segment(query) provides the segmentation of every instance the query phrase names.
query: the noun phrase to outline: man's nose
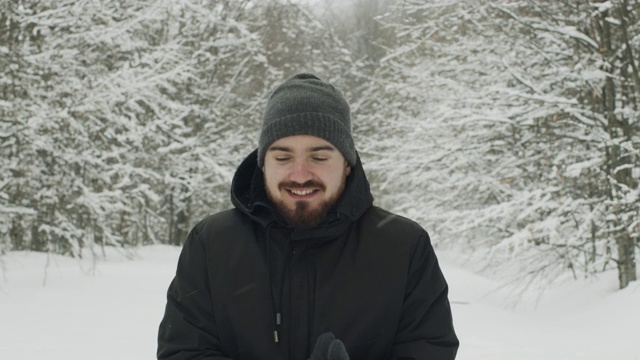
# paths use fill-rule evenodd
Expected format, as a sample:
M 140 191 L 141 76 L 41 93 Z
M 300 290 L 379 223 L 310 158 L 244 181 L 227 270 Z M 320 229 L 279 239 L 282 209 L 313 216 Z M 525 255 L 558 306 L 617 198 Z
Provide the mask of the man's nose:
M 300 184 L 302 184 L 311 179 L 312 177 L 309 165 L 306 160 L 298 160 L 294 162 L 294 163 L 291 175 L 291 180 Z

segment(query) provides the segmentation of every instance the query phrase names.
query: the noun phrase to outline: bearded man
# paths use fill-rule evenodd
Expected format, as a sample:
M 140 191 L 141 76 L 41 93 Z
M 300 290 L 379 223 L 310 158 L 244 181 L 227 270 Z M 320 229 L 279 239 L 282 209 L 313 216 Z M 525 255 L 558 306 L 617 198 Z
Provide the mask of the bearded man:
M 274 90 L 267 103 L 258 146 L 237 169 L 231 187 L 233 209 L 209 216 L 196 225 L 188 236 L 179 259 L 176 275 L 169 287 L 165 312 L 158 334 L 158 359 L 310 360 L 377 360 L 402 359 L 447 360 L 455 358 L 459 343 L 453 328 L 447 285 L 426 231 L 417 223 L 374 206 L 368 182 L 353 141 L 349 105 L 340 92 L 332 85 L 311 74 L 298 74 L 288 79 Z

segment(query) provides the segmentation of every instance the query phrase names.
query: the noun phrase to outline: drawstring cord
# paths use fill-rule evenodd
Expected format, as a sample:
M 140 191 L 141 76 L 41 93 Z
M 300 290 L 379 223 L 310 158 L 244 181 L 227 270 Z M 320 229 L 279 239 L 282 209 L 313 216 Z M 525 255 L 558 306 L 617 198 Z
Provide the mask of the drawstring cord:
M 273 269 L 277 265 L 277 261 L 273 261 L 272 254 L 272 246 L 274 246 L 270 234 L 273 222 L 267 225 L 266 234 L 266 248 L 268 265 L 270 276 L 271 286 L 270 286 L 273 305 L 273 312 L 275 315 L 275 329 L 273 332 L 274 343 L 279 343 L 279 328 L 282 322 L 281 309 L 281 302 L 283 295 L 284 283 L 287 265 L 289 260 L 289 256 L 287 252 L 281 269 Z

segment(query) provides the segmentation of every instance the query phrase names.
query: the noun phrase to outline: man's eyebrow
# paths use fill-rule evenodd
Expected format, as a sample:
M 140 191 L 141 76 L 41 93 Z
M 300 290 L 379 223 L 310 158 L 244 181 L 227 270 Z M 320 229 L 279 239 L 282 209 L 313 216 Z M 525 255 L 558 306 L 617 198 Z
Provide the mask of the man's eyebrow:
M 333 151 L 337 150 L 332 146 L 328 145 L 323 145 L 321 146 L 316 146 L 311 148 L 311 152 L 324 151 Z
M 310 147 L 309 152 L 328 151 L 336 151 L 336 148 L 332 146 L 328 145 L 322 145 L 318 146 Z M 270 146 L 268 150 L 269 152 L 274 151 L 292 152 L 292 149 L 288 147 L 284 146 Z
M 290 148 L 282 146 L 272 146 L 267 150 L 270 151 L 276 151 L 291 152 L 292 150 Z

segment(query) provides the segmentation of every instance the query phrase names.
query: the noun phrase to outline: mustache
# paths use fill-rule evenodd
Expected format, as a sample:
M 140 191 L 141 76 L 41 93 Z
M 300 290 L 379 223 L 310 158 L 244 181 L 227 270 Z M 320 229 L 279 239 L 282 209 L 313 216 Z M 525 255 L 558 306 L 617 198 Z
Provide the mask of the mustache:
M 318 188 L 322 190 L 325 190 L 325 186 L 321 183 L 313 180 L 309 180 L 301 184 L 302 183 L 292 182 L 286 182 L 280 183 L 279 188 L 281 189 L 286 188 L 291 189 L 312 188 Z

